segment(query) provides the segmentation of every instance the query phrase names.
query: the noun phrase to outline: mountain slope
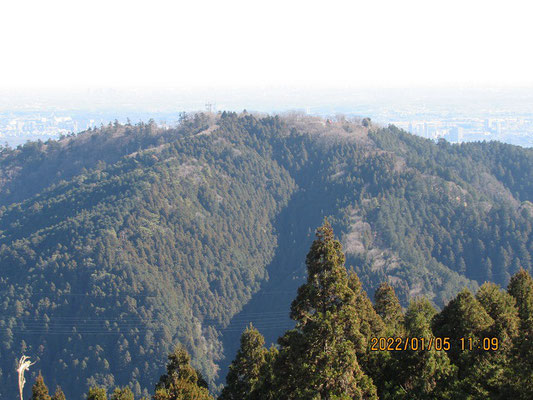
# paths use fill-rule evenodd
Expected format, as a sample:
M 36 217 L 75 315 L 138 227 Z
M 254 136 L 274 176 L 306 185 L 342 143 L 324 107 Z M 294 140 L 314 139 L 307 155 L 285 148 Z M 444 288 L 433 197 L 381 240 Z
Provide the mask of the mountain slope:
M 329 215 L 347 253 L 347 265 L 354 267 L 367 289 L 388 278 L 395 286 L 404 305 L 409 297 L 424 293 L 440 306 L 465 286 L 473 288 L 488 279 L 503 284 L 521 267 L 531 270 L 532 188 L 533 151 L 492 142 L 452 146 L 415 137 L 393 128 L 364 127 L 356 121 L 329 121 L 296 115 L 260 118 L 249 114 L 222 113 L 218 115 L 198 114 L 185 118 L 177 129 L 161 130 L 153 124 L 113 125 L 54 142 L 28 144 L 19 149 L 3 151 L 0 157 L 0 336 L 0 385 L 15 389 L 12 362 L 22 352 L 33 355 L 50 385 L 61 382 L 67 396 L 80 396 L 90 383 L 131 385 L 137 395 L 153 385 L 162 370 L 165 355 L 176 342 L 184 343 L 211 384 L 226 375 L 218 369 L 230 360 L 243 324 L 253 319 L 270 340 L 288 327 L 288 306 L 304 276 L 304 257 L 315 229 L 324 215 Z M 60 376 L 69 372 L 69 387 Z

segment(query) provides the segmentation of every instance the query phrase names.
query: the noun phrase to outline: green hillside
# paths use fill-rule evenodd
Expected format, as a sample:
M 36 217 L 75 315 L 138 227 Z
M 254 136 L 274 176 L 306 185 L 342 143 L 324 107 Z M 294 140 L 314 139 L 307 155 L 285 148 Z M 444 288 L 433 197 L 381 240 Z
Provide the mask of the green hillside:
M 334 121 L 296 115 L 259 117 L 247 113 L 183 115 L 178 128 L 165 131 L 151 123 L 132 126 L 117 123 L 56 141 L 29 143 L 17 149 L 3 149 L 0 154 L 0 373 L 1 398 L 12 399 L 17 392 L 13 361 L 24 352 L 38 362 L 30 371 L 35 377 L 40 369 L 51 387 L 60 384 L 68 398 L 78 398 L 93 384 L 109 387 L 130 385 L 137 397 L 152 390 L 163 370 L 165 357 L 178 342 L 185 346 L 211 386 L 223 381 L 244 324 L 253 318 L 267 340 L 274 340 L 292 324 L 287 318 L 290 303 L 306 277 L 305 258 L 316 227 L 327 214 L 346 251 L 346 265 L 354 268 L 367 290 L 386 280 L 392 283 L 404 307 L 413 296 L 425 295 L 440 308 L 465 287 L 475 290 L 487 280 L 505 285 L 520 268 L 532 271 L 533 150 L 493 142 L 452 145 L 412 136 L 394 127 L 382 128 L 340 118 Z

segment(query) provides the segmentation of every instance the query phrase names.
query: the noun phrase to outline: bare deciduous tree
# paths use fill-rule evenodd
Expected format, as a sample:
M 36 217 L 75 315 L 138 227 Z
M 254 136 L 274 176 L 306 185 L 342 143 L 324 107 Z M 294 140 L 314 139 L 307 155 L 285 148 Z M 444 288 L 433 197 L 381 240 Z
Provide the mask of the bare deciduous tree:
M 29 357 L 23 355 L 18 362 L 18 366 L 17 370 L 18 374 L 18 380 L 20 396 L 20 400 L 23 400 L 23 388 L 25 383 L 25 379 L 24 376 L 25 371 L 29 370 L 29 367 L 34 364 L 36 364 L 29 361 Z

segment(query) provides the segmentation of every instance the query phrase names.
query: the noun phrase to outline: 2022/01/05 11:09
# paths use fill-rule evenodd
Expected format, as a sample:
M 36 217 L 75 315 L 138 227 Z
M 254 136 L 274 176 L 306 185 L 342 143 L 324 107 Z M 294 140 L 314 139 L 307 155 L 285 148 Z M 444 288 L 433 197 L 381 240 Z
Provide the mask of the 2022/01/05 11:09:
M 414 351 L 423 350 L 449 351 L 452 346 L 458 346 L 463 351 L 471 351 L 476 349 L 486 351 L 495 351 L 499 350 L 499 341 L 497 337 L 488 337 L 480 339 L 470 337 L 466 338 L 461 338 L 454 342 L 449 337 L 405 337 L 372 337 L 370 343 L 370 351 L 405 351 L 409 350 Z

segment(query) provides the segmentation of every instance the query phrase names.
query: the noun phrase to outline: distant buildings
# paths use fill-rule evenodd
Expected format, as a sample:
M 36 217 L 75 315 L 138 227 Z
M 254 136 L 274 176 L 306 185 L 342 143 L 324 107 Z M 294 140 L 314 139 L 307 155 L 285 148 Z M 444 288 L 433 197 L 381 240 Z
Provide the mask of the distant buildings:
M 95 121 L 83 115 L 70 115 L 66 112 L 61 114 L 53 112 L 48 113 L 40 112 L 7 112 L 5 113 L 0 113 L 0 143 L 3 144 L 7 142 L 10 146 L 15 147 L 20 144 L 24 144 L 27 140 L 36 140 L 40 139 L 44 141 L 50 138 L 58 138 L 59 136 L 88 129 L 90 127 L 95 126 Z
M 504 116 L 496 118 L 462 117 L 464 118 L 433 116 L 435 115 L 416 115 L 420 119 L 399 120 L 389 122 L 409 132 L 422 137 L 435 140 L 443 138 L 453 143 L 457 143 L 469 141 L 497 140 L 508 143 L 529 147 L 533 147 L 533 114 L 521 117 L 511 116 Z M 375 118 L 379 121 L 384 119 Z
M 458 126 L 450 129 L 449 134 L 445 138 L 449 141 L 453 143 L 458 143 L 463 142 L 463 128 Z
M 473 115 L 457 114 L 453 109 L 430 110 L 414 107 L 401 110 L 381 108 L 363 109 L 350 115 L 361 117 L 371 117 L 374 122 L 385 124 L 393 124 L 416 135 L 433 140 L 443 138 L 454 143 L 483 140 L 495 140 L 533 148 L 533 110 L 528 114 L 519 114 L 508 111 L 487 110 L 487 115 Z M 75 111 L 49 111 L 0 112 L 0 144 L 7 142 L 11 146 L 16 146 L 30 140 L 54 138 L 73 132 L 79 132 L 95 126 L 105 125 L 116 119 L 124 123 L 129 118 L 134 124 L 140 120 L 147 121 L 153 117 L 159 124 L 166 120 L 165 127 L 171 127 L 177 122 L 179 113 L 123 112 L 110 110 L 105 112 Z M 307 107 L 301 110 L 304 114 L 321 113 L 317 107 Z M 213 112 L 215 106 L 208 103 Z M 332 114 L 321 114 L 327 116 Z

